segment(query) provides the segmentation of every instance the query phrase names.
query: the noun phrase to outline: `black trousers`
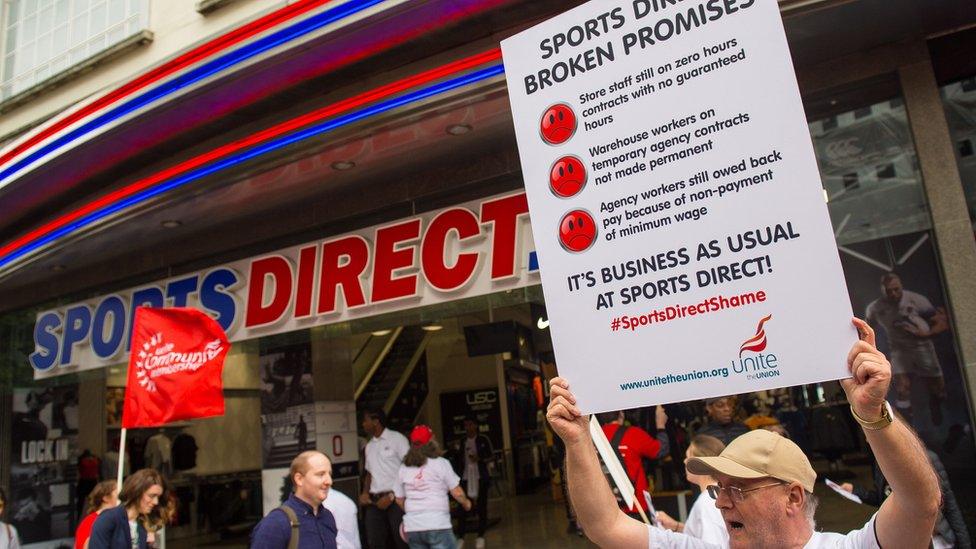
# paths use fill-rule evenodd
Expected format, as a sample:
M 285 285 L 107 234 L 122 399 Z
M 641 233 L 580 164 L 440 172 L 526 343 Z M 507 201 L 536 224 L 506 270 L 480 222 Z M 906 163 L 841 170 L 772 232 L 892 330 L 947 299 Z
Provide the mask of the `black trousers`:
M 392 503 L 383 511 L 374 505 L 370 505 L 365 508 L 364 526 L 365 526 L 368 549 L 408 549 L 408 545 L 403 541 L 400 535 L 400 527 L 404 512 L 396 503 Z
M 467 522 L 472 513 L 477 513 L 478 517 L 478 522 L 477 533 L 478 537 L 484 537 L 487 525 L 487 521 L 488 511 L 487 507 L 488 493 L 488 479 L 479 479 L 478 484 L 478 493 L 475 504 L 471 511 L 462 511 L 461 517 L 459 521 L 459 534 L 462 538 L 467 532 Z M 472 491 L 467 488 L 468 481 L 464 480 L 465 492 L 469 493 Z

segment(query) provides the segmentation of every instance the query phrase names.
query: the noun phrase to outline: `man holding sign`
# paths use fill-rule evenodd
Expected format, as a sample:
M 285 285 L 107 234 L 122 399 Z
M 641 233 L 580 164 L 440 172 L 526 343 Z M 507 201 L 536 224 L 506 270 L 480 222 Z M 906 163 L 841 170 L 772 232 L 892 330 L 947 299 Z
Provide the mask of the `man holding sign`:
M 886 398 L 891 381 L 891 364 L 876 347 L 874 331 L 862 320 L 853 320 L 861 337 L 848 354 L 848 368 L 853 377 L 841 381 L 855 419 L 860 423 L 881 469 L 892 487 L 892 494 L 864 527 L 845 535 L 816 532 L 812 519 L 817 503 L 812 493 L 816 475 L 802 451 L 792 442 L 767 431 L 753 431 L 736 439 L 718 457 L 689 459 L 688 471 L 713 476 L 719 484 L 708 488 L 725 520 L 730 537 L 730 547 L 780 547 L 831 548 L 928 547 L 941 500 L 938 482 L 920 441 L 906 425 L 892 417 Z M 647 526 L 626 516 L 616 505 L 596 457 L 589 434 L 587 417 L 582 416 L 566 379 L 554 378 L 547 417 L 554 430 L 566 442 L 569 491 L 581 524 L 590 539 L 602 547 L 643 547 L 704 548 L 715 547 L 697 539 Z

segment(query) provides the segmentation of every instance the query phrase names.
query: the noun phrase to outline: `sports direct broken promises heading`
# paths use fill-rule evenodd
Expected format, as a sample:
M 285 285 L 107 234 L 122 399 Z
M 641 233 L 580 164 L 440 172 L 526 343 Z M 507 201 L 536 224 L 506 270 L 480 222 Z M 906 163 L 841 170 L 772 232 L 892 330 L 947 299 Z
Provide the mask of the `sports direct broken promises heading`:
M 543 60 L 557 59 L 552 64 L 523 77 L 524 87 L 527 95 L 584 74 L 615 60 L 619 51 L 625 56 L 640 52 L 688 32 L 719 20 L 738 11 L 754 6 L 755 0 L 707 0 L 690 9 L 667 13 L 671 6 L 678 4 L 678 0 L 636 0 L 631 3 L 630 10 L 620 7 L 606 11 L 545 38 L 538 43 Z M 660 13 L 662 17 L 617 37 L 618 42 L 607 39 L 610 33 L 625 26 L 630 16 L 635 21 L 643 21 Z M 585 50 L 560 58 L 561 53 L 565 56 L 567 48 L 572 48 L 591 43 L 598 43 Z

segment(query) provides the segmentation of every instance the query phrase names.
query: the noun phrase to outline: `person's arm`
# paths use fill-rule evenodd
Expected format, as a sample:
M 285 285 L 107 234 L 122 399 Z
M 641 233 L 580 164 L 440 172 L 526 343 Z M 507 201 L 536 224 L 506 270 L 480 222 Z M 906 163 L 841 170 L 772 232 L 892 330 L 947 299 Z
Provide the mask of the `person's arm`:
M 371 474 L 367 471 L 364 477 L 363 486 L 363 490 L 360 495 L 359 500 L 360 505 L 369 505 L 371 502 L 370 494 L 371 480 Z
M 662 528 L 675 532 L 683 532 L 684 530 L 685 524 L 673 518 L 664 511 L 657 511 L 656 515 L 658 522 Z
M 452 497 L 462 506 L 465 511 L 470 511 L 472 506 L 472 502 L 466 495 L 464 491 L 459 484 L 452 488 L 449 493 Z
M 879 430 L 864 429 L 865 436 L 883 473 L 892 489 L 892 493 L 882 505 L 877 515 L 875 531 L 879 544 L 883 547 L 927 547 L 938 515 L 941 498 L 938 480 L 926 454 L 924 446 L 911 429 L 897 418 L 893 423 Z M 840 381 L 853 410 L 863 420 L 872 421 L 882 418 L 885 399 L 891 383 L 891 366 L 883 354 L 877 350 L 874 330 L 865 322 L 855 318 L 853 322 L 861 338 L 853 347 L 848 357 L 848 365 L 853 377 Z
M 648 548 L 648 530 L 646 525 L 629 517 L 620 510 L 600 466 L 596 451 L 589 433 L 589 417 L 581 415 L 566 380 L 558 377 L 551 380 L 551 398 L 547 413 L 547 418 L 554 431 L 563 439 L 566 447 L 566 473 L 571 502 L 577 513 L 577 520 L 589 539 L 601 547 Z
M 400 476 L 399 472 L 395 481 L 394 482 L 393 489 L 394 501 L 401 509 L 405 511 L 405 488 Z
M 657 428 L 656 439 L 659 444 L 659 450 L 655 458 L 660 459 L 664 458 L 670 452 L 669 437 L 666 428 L 668 417 L 663 406 L 657 406 L 655 411 L 656 427 Z

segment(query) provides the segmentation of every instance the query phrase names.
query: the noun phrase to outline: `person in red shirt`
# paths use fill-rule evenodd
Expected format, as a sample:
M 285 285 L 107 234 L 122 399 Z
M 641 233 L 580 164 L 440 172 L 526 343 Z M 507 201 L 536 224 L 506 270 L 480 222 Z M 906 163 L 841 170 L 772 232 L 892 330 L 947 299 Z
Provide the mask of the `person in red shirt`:
M 597 419 L 601 424 L 605 435 L 621 458 L 625 469 L 635 489 L 635 506 L 631 509 L 622 508 L 626 513 L 639 517 L 636 505 L 640 505 L 646 513 L 648 509 L 643 493 L 648 487 L 647 475 L 642 462 L 643 459 L 661 459 L 669 452 L 669 443 L 665 428 L 668 419 L 663 407 L 658 405 L 655 415 L 657 436 L 653 437 L 641 427 L 624 425 L 624 411 L 597 413 Z M 618 435 L 619 429 L 624 429 L 623 433 Z
M 87 500 L 88 510 L 89 514 L 83 519 L 76 530 L 75 543 L 75 549 L 87 549 L 89 539 L 93 525 L 99 514 L 106 509 L 115 507 L 119 505 L 117 482 L 114 480 L 108 480 L 97 484 L 90 493 Z

